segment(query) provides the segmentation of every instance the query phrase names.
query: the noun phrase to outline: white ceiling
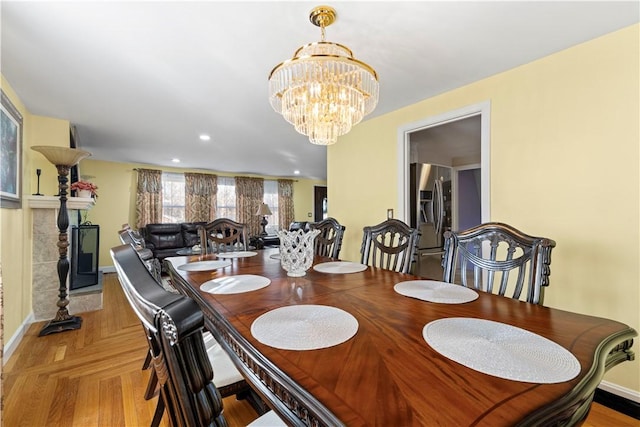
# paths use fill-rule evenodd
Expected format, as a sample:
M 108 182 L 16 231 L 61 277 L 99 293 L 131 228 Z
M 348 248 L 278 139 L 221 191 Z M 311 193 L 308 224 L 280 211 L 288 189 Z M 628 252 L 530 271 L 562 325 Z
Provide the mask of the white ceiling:
M 269 106 L 266 79 L 273 66 L 291 57 L 298 46 L 321 39 L 319 29 L 308 22 L 308 12 L 320 2 L 298 1 L 294 2 L 148 1 L 21 2 L 1 0 L 1 71 L 31 113 L 68 120 L 78 128 L 79 147 L 92 152 L 94 159 L 172 166 L 171 158 L 181 158 L 179 167 L 289 177 L 298 169 L 301 177 L 326 178 L 326 148 L 312 145 Z M 534 60 L 629 25 L 639 22 L 639 2 L 573 1 L 432 2 L 352 1 L 326 3 L 337 9 L 338 21 L 327 29 L 327 40 L 343 44 L 353 50 L 355 57 L 370 64 L 378 72 L 380 83 L 380 103 L 370 118 Z M 212 140 L 204 143 L 197 138 L 200 133 L 210 133 Z

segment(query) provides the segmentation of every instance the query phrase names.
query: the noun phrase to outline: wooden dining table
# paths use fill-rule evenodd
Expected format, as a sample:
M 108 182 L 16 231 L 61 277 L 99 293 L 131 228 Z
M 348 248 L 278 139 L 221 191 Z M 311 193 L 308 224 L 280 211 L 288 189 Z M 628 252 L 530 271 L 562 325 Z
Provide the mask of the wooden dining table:
M 596 388 L 606 371 L 616 365 L 635 358 L 630 348 L 637 331 L 620 322 L 532 304 L 483 292 L 473 301 L 457 304 L 434 303 L 402 295 L 393 290 L 396 284 L 421 278 L 373 267 L 350 274 L 330 274 L 309 269 L 304 277 L 288 277 L 277 258 L 278 249 L 256 250 L 256 255 L 231 259 L 229 266 L 205 271 L 184 271 L 180 265 L 219 258 L 215 255 L 166 258 L 165 265 L 175 287 L 198 302 L 205 315 L 207 327 L 221 344 L 254 390 L 290 425 L 327 426 L 508 426 L 575 425 L 586 417 Z M 575 378 L 557 383 L 537 383 L 506 379 L 481 372 L 454 361 L 434 350 L 422 335 L 426 324 L 445 318 L 485 319 L 520 328 L 552 341 L 570 352 L 579 362 L 579 373 Z M 252 335 L 252 325 L 258 317 L 275 309 L 297 305 L 318 305 L 339 308 L 357 319 L 357 333 L 346 341 L 330 347 L 310 350 L 286 350 L 263 344 Z M 260 289 L 236 294 L 211 294 L 200 289 L 201 285 L 217 278 L 236 275 L 257 275 L 270 279 L 269 285 Z M 337 260 L 316 257 L 313 265 Z M 458 342 L 461 348 L 472 351 L 467 342 Z M 483 354 L 490 362 L 494 354 Z

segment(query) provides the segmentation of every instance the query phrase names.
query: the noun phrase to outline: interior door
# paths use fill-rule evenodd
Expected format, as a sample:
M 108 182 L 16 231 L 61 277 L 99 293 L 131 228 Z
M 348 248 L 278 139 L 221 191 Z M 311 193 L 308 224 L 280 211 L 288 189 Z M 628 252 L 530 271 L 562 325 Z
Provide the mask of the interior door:
M 456 216 L 455 214 L 456 221 L 452 224 L 453 230 L 463 230 L 471 228 L 482 223 L 481 179 L 481 170 L 479 165 L 475 166 L 471 165 L 466 167 L 458 168 L 454 171 L 456 189 L 455 192 L 456 197 L 455 206 Z
M 327 186 L 314 186 L 314 222 L 319 222 L 327 217 L 327 209 L 328 205 L 327 194 Z

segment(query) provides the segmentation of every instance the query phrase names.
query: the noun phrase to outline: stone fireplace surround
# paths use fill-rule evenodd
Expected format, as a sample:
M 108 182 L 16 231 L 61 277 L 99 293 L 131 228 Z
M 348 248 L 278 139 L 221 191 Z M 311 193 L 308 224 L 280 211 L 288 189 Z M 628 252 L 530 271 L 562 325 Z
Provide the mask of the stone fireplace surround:
M 33 245 L 32 252 L 32 308 L 35 321 L 49 320 L 55 317 L 58 309 L 57 305 L 59 282 L 57 270 L 57 265 L 59 254 L 57 246 L 59 234 L 57 226 L 57 218 L 60 205 L 59 198 L 54 196 L 28 196 L 27 200 L 32 212 Z M 68 295 L 69 303 L 67 307 L 70 314 L 102 309 L 102 288 L 89 287 L 85 292 L 81 289 L 75 290 Z M 67 202 L 67 208 L 70 218 L 68 233 L 69 246 L 67 257 L 71 258 L 72 248 L 71 243 L 71 227 L 77 224 L 76 210 L 90 209 L 96 202 L 91 198 L 68 197 Z M 70 270 L 67 280 L 67 291 L 69 294 L 69 284 Z

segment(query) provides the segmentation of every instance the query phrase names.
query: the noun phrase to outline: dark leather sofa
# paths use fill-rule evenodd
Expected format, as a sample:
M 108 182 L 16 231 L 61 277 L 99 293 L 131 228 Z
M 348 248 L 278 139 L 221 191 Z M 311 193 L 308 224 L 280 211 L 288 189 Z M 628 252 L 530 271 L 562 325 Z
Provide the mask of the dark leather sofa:
M 178 256 L 178 250 L 190 248 L 200 243 L 197 228 L 202 225 L 206 224 L 206 222 L 193 222 L 191 223 L 181 223 L 175 224 L 171 223 L 161 224 L 148 224 L 140 229 L 140 233 L 144 238 L 146 247 L 152 251 L 154 256 L 161 262 L 165 257 Z
M 289 231 L 296 231 L 301 229 L 305 231 L 306 232 L 310 231 L 310 222 L 306 221 L 295 221 L 291 223 L 289 227 Z

